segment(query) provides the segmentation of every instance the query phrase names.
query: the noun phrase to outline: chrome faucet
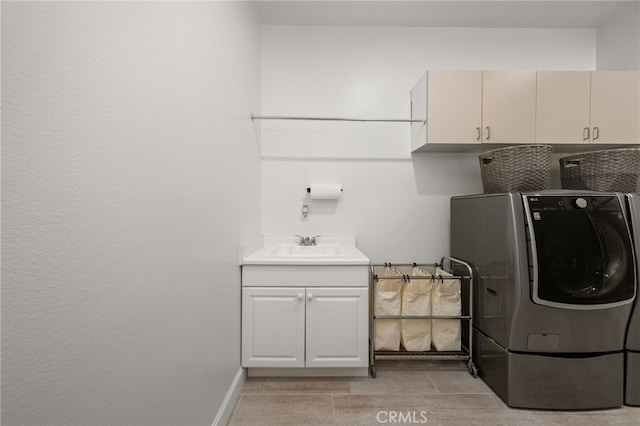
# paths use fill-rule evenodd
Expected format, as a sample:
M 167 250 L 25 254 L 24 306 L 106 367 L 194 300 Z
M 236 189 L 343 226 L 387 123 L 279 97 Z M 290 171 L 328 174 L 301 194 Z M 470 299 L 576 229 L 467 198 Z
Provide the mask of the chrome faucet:
M 302 246 L 315 246 L 316 244 L 316 238 L 321 236 L 322 235 L 317 235 L 312 237 L 297 235 L 297 234 L 294 236 L 299 237 L 299 245 Z

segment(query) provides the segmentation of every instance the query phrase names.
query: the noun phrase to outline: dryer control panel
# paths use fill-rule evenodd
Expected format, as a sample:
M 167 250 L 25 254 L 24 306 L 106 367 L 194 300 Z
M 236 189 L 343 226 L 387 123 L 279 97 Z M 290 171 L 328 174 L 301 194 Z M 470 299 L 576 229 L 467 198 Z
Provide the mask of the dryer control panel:
M 530 211 L 553 211 L 576 210 L 599 211 L 623 212 L 623 208 L 619 198 L 615 195 L 607 196 L 553 196 L 547 195 L 545 196 L 525 196 L 526 203 Z

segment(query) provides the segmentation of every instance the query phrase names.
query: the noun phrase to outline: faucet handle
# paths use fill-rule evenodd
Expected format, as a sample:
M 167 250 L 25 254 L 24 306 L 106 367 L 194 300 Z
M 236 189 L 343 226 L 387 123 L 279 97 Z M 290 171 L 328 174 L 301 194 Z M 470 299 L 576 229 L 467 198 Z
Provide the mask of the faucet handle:
M 317 237 L 321 237 L 321 235 L 316 235 L 312 237 L 311 238 L 311 245 L 316 245 L 316 239 Z

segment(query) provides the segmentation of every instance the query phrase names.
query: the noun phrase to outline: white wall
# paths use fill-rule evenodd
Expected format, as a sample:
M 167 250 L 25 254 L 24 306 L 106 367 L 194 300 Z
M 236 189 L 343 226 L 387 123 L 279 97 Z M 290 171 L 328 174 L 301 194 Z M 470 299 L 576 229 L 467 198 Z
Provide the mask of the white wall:
M 262 179 L 262 232 L 267 235 L 294 234 L 357 235 L 359 247 L 375 262 L 431 262 L 448 253 L 449 225 L 449 196 L 482 192 L 477 154 L 410 154 L 409 124 L 263 121 L 261 125 Z M 262 113 L 266 115 L 409 118 L 409 91 L 426 69 L 474 69 L 591 70 L 595 68 L 595 29 L 529 29 L 319 27 L 265 26 L 262 35 Z M 300 214 L 307 186 L 312 183 L 343 183 L 344 191 L 341 201 L 311 201 L 309 220 L 303 221 Z
M 259 109 L 260 28 L 254 4 L 239 2 L 72 2 L 2 3 L 2 231 L 2 423 L 8 425 L 211 425 L 240 367 L 240 282 L 238 262 L 239 242 L 260 235 L 260 161 L 250 113 Z
M 618 13 L 607 20 L 597 28 L 597 45 L 596 49 L 597 57 L 597 62 L 596 66 L 598 70 L 640 70 L 640 2 L 634 1 Z

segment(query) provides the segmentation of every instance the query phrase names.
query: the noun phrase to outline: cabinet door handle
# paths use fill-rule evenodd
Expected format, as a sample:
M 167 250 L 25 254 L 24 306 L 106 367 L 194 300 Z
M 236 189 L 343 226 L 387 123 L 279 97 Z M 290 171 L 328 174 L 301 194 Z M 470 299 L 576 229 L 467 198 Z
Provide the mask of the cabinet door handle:
M 486 126 L 486 140 L 488 141 L 490 138 L 490 127 L 488 126 Z
M 480 127 L 476 127 L 476 140 L 479 141 L 480 141 L 481 137 L 481 129 Z
M 588 141 L 590 138 L 590 129 L 589 127 L 585 127 L 583 130 L 583 141 Z
M 313 299 L 313 295 L 312 293 L 308 293 L 307 296 L 307 300 L 311 300 Z
M 594 141 L 598 139 L 599 139 L 599 127 L 594 127 L 593 130 L 593 139 Z
M 299 300 L 303 300 L 304 297 L 302 293 L 298 293 L 297 295 L 297 299 Z

